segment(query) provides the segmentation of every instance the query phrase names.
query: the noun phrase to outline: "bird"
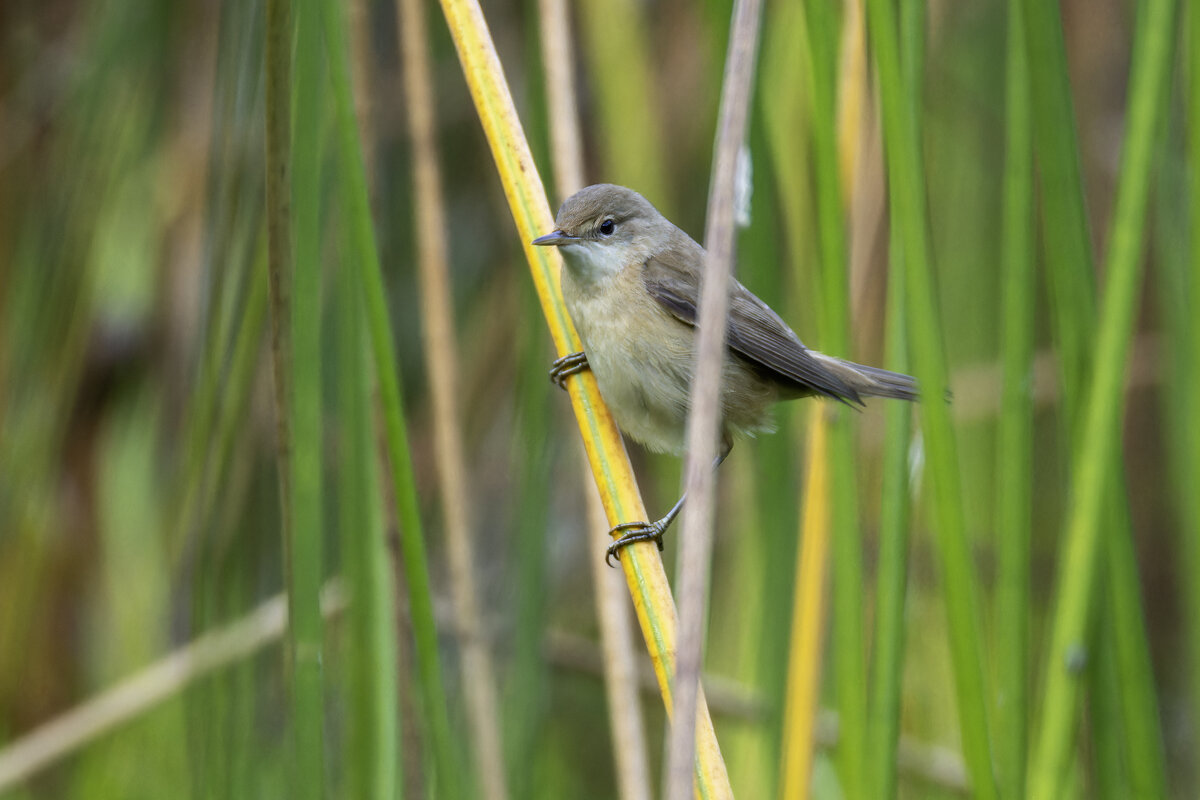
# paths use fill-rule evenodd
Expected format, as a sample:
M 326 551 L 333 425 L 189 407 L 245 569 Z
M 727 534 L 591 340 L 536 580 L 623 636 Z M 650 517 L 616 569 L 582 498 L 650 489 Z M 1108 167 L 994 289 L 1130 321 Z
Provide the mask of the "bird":
M 612 184 L 596 184 L 580 190 L 561 203 L 552 231 L 533 240 L 533 245 L 558 247 L 563 259 L 561 283 L 564 302 L 584 348 L 555 361 L 550 372 L 552 380 L 564 389 L 567 377 L 588 368 L 594 374 L 600 393 L 622 433 L 652 451 L 683 455 L 690 400 L 698 304 L 707 251 L 635 190 Z M 916 401 L 919 393 L 914 377 L 841 359 L 807 348 L 779 315 L 732 276 L 729 283 L 729 313 L 721 386 L 721 445 L 714 469 L 728 456 L 735 438 L 774 430 L 771 408 L 778 401 L 817 396 L 860 408 L 868 396 Z M 685 493 L 664 517 L 653 523 L 637 522 L 615 526 L 607 558 L 618 557 L 622 548 L 636 541 L 653 541 L 662 549 L 662 535 L 682 509 Z

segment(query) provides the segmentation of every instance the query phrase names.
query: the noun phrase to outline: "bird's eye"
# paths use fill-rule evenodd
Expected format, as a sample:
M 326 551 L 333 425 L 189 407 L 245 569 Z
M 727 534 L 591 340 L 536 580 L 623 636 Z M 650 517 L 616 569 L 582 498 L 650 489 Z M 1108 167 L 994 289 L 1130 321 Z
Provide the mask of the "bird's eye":
M 599 227 L 599 232 L 605 236 L 609 236 L 613 234 L 615 230 L 615 222 L 611 219 L 605 219 Z

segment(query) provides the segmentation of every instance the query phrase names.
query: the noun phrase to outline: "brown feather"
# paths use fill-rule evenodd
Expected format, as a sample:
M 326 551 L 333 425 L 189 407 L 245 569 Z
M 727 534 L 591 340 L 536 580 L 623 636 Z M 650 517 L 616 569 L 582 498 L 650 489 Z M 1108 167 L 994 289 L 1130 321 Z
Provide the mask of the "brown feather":
M 815 358 L 783 320 L 763 302 L 736 280 L 732 278 L 727 343 L 732 352 L 769 374 L 767 376 L 799 394 L 818 394 L 850 404 L 863 405 L 859 392 L 823 363 Z M 694 241 L 688 239 L 697 252 L 687 253 L 691 248 L 675 246 L 663 250 L 645 261 L 642 279 L 649 294 L 680 320 L 690 325 L 695 326 L 699 293 L 699 272 L 683 268 L 690 258 L 703 260 L 705 253 Z

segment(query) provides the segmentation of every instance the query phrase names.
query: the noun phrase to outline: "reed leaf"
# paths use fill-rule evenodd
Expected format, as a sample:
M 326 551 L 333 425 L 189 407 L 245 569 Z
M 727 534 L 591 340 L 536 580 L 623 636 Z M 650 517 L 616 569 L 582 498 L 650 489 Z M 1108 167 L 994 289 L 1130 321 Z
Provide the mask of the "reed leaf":
M 302 5 L 293 17 L 289 3 L 269 3 L 267 40 L 268 82 L 268 183 L 269 257 L 277 424 L 280 430 L 278 467 L 280 482 L 289 613 L 289 648 L 294 776 L 292 791 L 300 798 L 321 797 L 324 787 L 322 627 L 318 598 L 322 571 L 321 447 L 319 211 L 319 145 L 318 141 L 320 48 L 313 8 Z M 296 47 L 295 72 L 290 69 L 294 23 Z M 294 110 L 288 98 L 294 94 L 297 100 Z
M 367 800 L 392 800 L 402 782 L 399 752 L 399 698 L 396 633 L 393 609 L 395 593 L 382 513 L 370 397 L 371 370 L 366 355 L 361 278 L 348 262 L 337 271 L 338 420 L 341 424 L 338 494 L 339 525 L 346 593 L 349 597 L 349 639 L 346 650 L 350 693 L 344 761 L 347 795 Z
M 442 513 L 450 569 L 449 576 L 461 653 L 462 684 L 467 703 L 468 725 L 483 796 L 489 800 L 506 800 L 507 792 L 495 672 L 490 651 L 485 640 L 475 566 L 474 522 L 459 401 L 460 361 L 454 327 L 446 237 L 448 230 L 435 135 L 435 115 L 425 12 L 420 0 L 402 0 L 400 29 L 405 68 L 405 86 L 409 109 L 409 131 L 412 143 L 414 212 L 425 363 L 429 377 Z
M 388 316 L 382 271 L 373 229 L 366 182 L 351 93 L 344 15 L 340 4 L 328 0 L 320 6 L 334 101 L 335 133 L 349 244 L 348 260 L 356 265 L 366 301 L 366 317 L 384 426 L 384 434 L 400 528 L 400 545 L 416 651 L 423 726 L 436 768 L 436 795 L 453 799 L 474 795 L 463 786 L 463 772 L 452 733 L 442 677 L 428 564 L 398 376 L 399 366 Z
M 853 418 L 842 408 L 827 408 L 816 424 L 829 426 L 829 446 L 822 461 L 809 463 L 809 470 L 830 470 L 830 528 L 826 531 L 806 530 L 804 536 L 831 536 L 833 555 L 833 613 L 838 620 L 831 633 L 839 728 L 837 755 L 842 788 L 848 798 L 865 797 L 867 696 L 863 689 L 867 682 L 864 629 L 862 547 L 854 466 Z M 820 350 L 851 359 L 848 290 L 848 266 L 845 219 L 846 205 L 840 166 L 845 160 L 839 147 L 836 90 L 840 59 L 837 47 L 840 21 L 834 14 L 834 5 L 818 0 L 805 4 L 807 43 L 801 50 L 809 55 L 808 75 L 812 109 L 811 119 L 821 265 L 819 315 Z M 858 144 L 853 132 L 843 131 L 848 149 Z
M 1031 797 L 1057 797 L 1070 760 L 1078 706 L 1080 659 L 1085 657 L 1100 547 L 1106 487 L 1116 454 L 1123 403 L 1122 382 L 1140 287 L 1142 239 L 1156 137 L 1172 53 L 1175 7 L 1173 0 L 1152 0 L 1142 9 L 1135 37 L 1129 108 L 1129 126 L 1123 149 L 1120 177 L 1108 252 L 1107 279 L 1097 338 L 1094 372 L 1089 382 L 1076 454 L 1071 511 L 1066 530 L 1048 660 L 1044 701 L 1030 773 Z M 1126 717 L 1133 752 L 1129 761 L 1136 792 L 1163 797 L 1165 785 L 1153 743 L 1148 754 L 1136 741 L 1158 740 L 1157 728 L 1146 730 L 1145 701 L 1135 696 Z M 1129 666 L 1135 677 L 1130 693 L 1147 684 L 1147 676 L 1139 674 L 1138 655 L 1127 645 L 1124 656 L 1135 662 Z M 1118 621 L 1118 636 L 1141 624 L 1139 620 Z M 1121 614 L 1140 614 L 1139 603 L 1125 604 Z M 1110 569 L 1120 569 L 1111 557 L 1120 551 L 1110 551 Z M 1121 542 L 1111 535 L 1109 547 L 1121 547 Z
M 803 534 L 795 566 L 796 582 L 789 637 L 790 647 L 788 657 L 789 670 L 783 724 L 780 793 L 785 798 L 807 798 L 812 780 L 815 751 L 814 730 L 819 700 L 819 671 L 824 633 L 824 606 L 825 576 L 829 555 L 829 536 Z M 804 502 L 800 530 L 804 532 L 828 530 L 830 526 L 829 472 L 819 467 L 807 471 L 803 492 Z M 825 410 L 815 404 L 810 413 L 808 464 L 823 464 L 828 451 L 828 427 L 819 419 Z
M 870 796 L 883 798 L 896 796 L 901 720 L 901 697 L 906 634 L 904 622 L 907 604 L 912 478 L 909 465 L 913 410 L 904 404 L 890 403 L 887 409 L 887 429 L 883 454 L 883 482 L 879 534 L 878 576 L 876 590 L 875 641 L 868 739 L 868 751 L 875 754 Z M 885 367 L 902 373 L 909 371 L 909 323 L 905 300 L 906 274 L 898 225 L 889 228 L 889 264 L 886 306 Z M 908 110 L 918 126 L 921 119 L 926 17 L 924 4 L 911 2 L 900 5 L 901 55 L 908 92 Z
M 912 364 L 922 387 L 921 415 L 923 440 L 932 488 L 934 522 L 965 758 L 972 776 L 972 790 L 979 798 L 995 797 L 979 628 L 974 571 L 967 541 L 966 524 L 956 440 L 944 394 L 948 383 L 939 313 L 934 298 L 931 251 L 928 240 L 923 163 L 909 93 L 901 69 L 895 9 L 885 0 L 868 0 L 867 18 L 879 81 L 893 223 L 900 228 L 901 253 L 905 264 Z
M 997 579 L 996 602 L 997 672 L 996 729 L 1001 795 L 1012 798 L 1024 797 L 1028 729 L 1031 577 L 1030 572 L 1032 512 L 1033 423 L 1032 378 L 1035 303 L 1033 216 L 1033 161 L 1029 74 L 1021 0 L 1009 0 L 1007 14 L 1005 165 L 1003 191 L 1002 269 L 1004 273 L 1002 354 L 1004 367 L 1002 405 L 997 434 Z
M 1183 505 L 1181 542 L 1186 574 L 1200 574 L 1200 538 L 1196 534 L 1200 529 L 1200 493 L 1193 490 L 1200 482 L 1200 427 L 1192 423 L 1190 410 L 1200 406 L 1200 330 L 1192 310 L 1200 307 L 1200 168 L 1200 11 L 1193 5 L 1186 9 L 1187 97 L 1187 154 L 1189 189 L 1190 268 L 1182 270 L 1187 282 L 1182 293 L 1186 303 L 1179 317 L 1183 334 L 1174 338 L 1186 357 L 1177 374 L 1183 378 L 1177 426 L 1185 432 L 1182 438 L 1183 457 L 1179 460 L 1186 465 L 1179 477 Z M 1188 615 L 1190 652 L 1192 740 L 1200 740 L 1200 615 Z M 1188 608 L 1200 608 L 1200 581 L 1186 581 Z

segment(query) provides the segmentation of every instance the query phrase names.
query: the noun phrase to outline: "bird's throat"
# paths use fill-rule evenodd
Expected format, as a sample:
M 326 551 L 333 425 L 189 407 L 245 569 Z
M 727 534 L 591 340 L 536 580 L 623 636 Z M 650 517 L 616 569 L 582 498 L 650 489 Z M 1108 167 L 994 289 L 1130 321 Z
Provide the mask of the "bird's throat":
M 627 248 L 615 243 L 610 244 L 597 242 L 579 242 L 562 248 L 565 263 L 573 278 L 584 286 L 593 286 L 607 281 L 622 271 L 628 262 Z

